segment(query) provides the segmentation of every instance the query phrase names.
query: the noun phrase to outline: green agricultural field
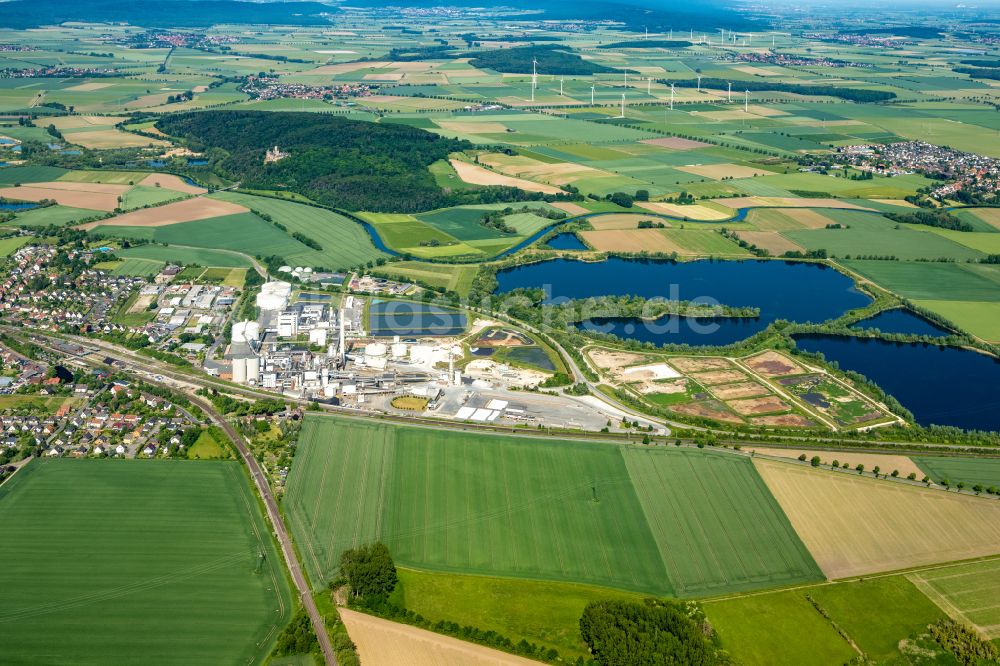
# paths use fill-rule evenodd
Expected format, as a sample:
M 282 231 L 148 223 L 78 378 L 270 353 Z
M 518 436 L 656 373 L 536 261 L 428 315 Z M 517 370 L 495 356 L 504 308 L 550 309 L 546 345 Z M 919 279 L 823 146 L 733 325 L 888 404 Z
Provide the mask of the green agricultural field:
M 52 225 L 61 226 L 72 223 L 76 223 L 85 219 L 105 216 L 104 212 L 100 211 L 70 207 L 58 205 L 36 208 L 17 213 L 14 220 L 7 224 L 11 226 L 32 227 L 44 227 Z
M 1000 585 L 1000 559 L 985 561 L 911 573 L 907 577 L 948 615 L 974 628 L 991 639 L 1000 638 L 1000 602 L 996 592 Z
M 1000 301 L 1000 266 L 894 261 L 869 261 L 849 260 L 841 263 L 883 287 L 911 299 L 920 300 Z
M 182 199 L 188 196 L 179 192 L 163 188 L 143 186 L 137 186 L 132 188 L 123 196 L 122 207 L 125 211 L 145 207 L 159 205 L 170 201 Z
M 911 644 L 944 659 L 927 663 L 952 663 L 939 647 L 925 635 L 927 626 L 943 617 L 942 612 L 903 575 L 817 586 L 706 602 L 703 609 L 721 636 L 724 646 L 740 663 L 750 665 L 793 665 L 805 663 L 834 666 L 845 663 L 859 655 L 843 636 L 841 631 L 874 663 L 914 663 L 904 658 L 912 653 L 907 646 Z
M 166 262 L 149 259 L 134 257 L 129 257 L 125 259 L 113 269 L 114 274 L 119 275 L 143 277 L 150 277 L 156 275 L 163 269 Z
M 0 238 L 0 257 L 7 257 L 23 246 L 34 240 L 33 236 L 11 236 L 13 237 Z
M 964 330 L 988 342 L 1000 342 L 1000 302 L 963 301 L 923 300 L 916 300 L 916 304 L 940 315 Z
M 471 265 L 443 264 L 434 264 L 423 262 L 405 261 L 389 262 L 373 271 L 378 274 L 401 280 L 415 280 L 431 286 L 453 291 L 461 295 L 467 294 L 477 273 L 478 267 Z
M 4 628 L 4 660 L 10 663 L 145 664 L 152 658 L 163 664 L 222 663 L 261 663 L 292 614 L 294 603 L 281 560 L 243 470 L 238 462 L 215 462 L 36 459 L 0 488 L 0 521 L 5 526 L 0 552 L 4 565 L 0 574 L 0 627 Z
M 486 576 L 428 572 L 409 569 L 399 569 L 400 584 L 393 595 L 395 601 L 433 621 L 450 620 L 506 635 L 516 642 L 523 639 L 556 649 L 564 659 L 571 661 L 579 657 L 587 658 L 588 653 L 579 633 L 579 620 L 586 605 L 592 601 L 615 599 L 641 601 L 643 595 L 606 588 L 567 583 L 521 580 Z
M 689 223 L 684 223 L 685 229 L 677 228 L 664 229 L 659 232 L 680 247 L 685 248 L 688 252 L 704 256 L 717 255 L 726 255 L 749 256 L 748 252 L 732 241 L 718 233 L 716 229 L 690 228 Z
M 285 225 L 290 232 L 299 232 L 317 241 L 323 248 L 324 266 L 333 267 L 347 267 L 363 264 L 385 257 L 385 253 L 376 249 L 367 233 L 360 224 L 334 212 L 308 205 L 230 192 L 214 194 L 213 197 L 237 203 L 270 216 L 276 222 Z
M 839 257 L 864 255 L 895 256 L 903 260 L 944 258 L 960 261 L 984 257 L 983 252 L 959 243 L 955 238 L 943 236 L 911 226 L 904 226 L 897 229 L 895 223 L 879 216 L 851 211 L 824 211 L 823 216 L 831 218 L 831 222 L 849 225 L 850 228 L 797 230 L 782 231 L 783 235 L 808 250 L 826 249 L 830 256 Z M 989 234 L 999 238 L 1000 234 Z
M 468 433 L 405 427 L 351 419 L 309 416 L 304 427 L 283 506 L 315 586 L 334 576 L 340 552 L 353 545 L 379 539 L 387 543 L 400 565 L 426 570 L 600 585 L 655 594 L 689 596 L 766 587 L 820 579 L 821 574 L 748 460 L 705 451 L 625 449 L 604 444 L 559 442 L 477 434 L 471 447 Z
M 69 172 L 64 168 L 36 165 L 30 166 L 24 166 L 8 167 L 0 169 L 0 185 L 5 187 L 15 185 L 19 183 L 24 184 L 38 182 L 54 181 Z
M 976 484 L 981 484 L 986 487 L 993 486 L 1000 487 L 1000 458 L 963 458 L 928 456 L 911 456 L 912 460 L 934 481 L 948 479 L 953 483 L 963 481 L 970 487 Z
M 103 171 L 72 170 L 67 172 L 58 179 L 64 181 L 88 183 L 96 183 L 126 185 L 134 185 L 150 175 L 150 172 L 125 171 Z
M 250 267 L 250 260 L 241 254 L 219 250 L 156 245 L 143 245 L 115 251 L 118 256 L 128 259 L 132 258 L 152 260 L 162 264 L 168 262 L 184 265 L 195 264 L 201 266 L 240 268 Z
M 35 414 L 54 414 L 66 402 L 72 398 L 60 397 L 48 397 L 40 395 L 17 395 L 8 394 L 0 396 L 0 412 L 6 413 L 25 410 Z

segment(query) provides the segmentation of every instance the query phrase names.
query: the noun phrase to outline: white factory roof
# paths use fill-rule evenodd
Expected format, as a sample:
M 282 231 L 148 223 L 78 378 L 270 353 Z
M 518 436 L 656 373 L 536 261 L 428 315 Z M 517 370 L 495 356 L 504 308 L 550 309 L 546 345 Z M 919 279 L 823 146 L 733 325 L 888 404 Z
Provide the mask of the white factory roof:
M 497 399 L 493 399 L 487 404 L 487 408 L 491 410 L 504 410 L 509 405 L 508 401 L 501 400 Z
M 455 418 L 459 420 L 469 420 L 472 415 L 476 412 L 476 409 L 471 407 L 461 407 L 456 414 Z

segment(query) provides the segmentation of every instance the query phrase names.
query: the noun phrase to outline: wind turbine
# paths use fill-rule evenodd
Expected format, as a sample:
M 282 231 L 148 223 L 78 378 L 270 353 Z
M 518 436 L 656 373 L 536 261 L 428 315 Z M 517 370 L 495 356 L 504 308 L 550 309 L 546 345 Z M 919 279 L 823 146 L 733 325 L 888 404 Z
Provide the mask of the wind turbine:
M 669 39 L 672 40 L 673 40 L 673 34 L 672 27 L 669 31 Z
M 747 89 L 745 92 L 745 113 L 749 114 L 748 108 L 749 92 Z
M 621 96 L 621 113 L 619 117 L 624 119 L 625 117 L 625 106 L 626 94 L 623 92 Z
M 693 28 L 690 28 L 689 31 L 690 31 L 689 36 L 689 41 L 693 41 Z
M 670 90 L 670 110 L 672 111 L 674 107 L 675 88 L 673 83 L 671 83 Z
M 628 84 L 627 79 L 627 70 L 626 70 L 622 73 L 624 73 L 624 87 L 627 89 Z
M 700 92 L 700 89 L 702 76 L 699 74 L 697 77 L 697 92 Z
M 592 84 L 591 89 L 591 106 L 594 106 L 595 100 L 595 90 L 596 86 Z
M 564 77 L 560 77 L 560 96 L 564 96 L 563 89 Z
M 531 102 L 535 102 L 535 89 L 537 85 L 537 59 L 533 58 L 532 62 L 533 68 L 531 84 Z
M 648 31 L 648 27 L 645 27 L 645 34 L 644 39 L 648 40 L 649 35 Z
M 652 79 L 651 77 L 647 77 L 647 95 L 651 95 L 651 83 Z
M 728 93 L 727 100 L 730 104 L 732 100 L 731 101 L 732 84 L 730 81 L 728 84 Z

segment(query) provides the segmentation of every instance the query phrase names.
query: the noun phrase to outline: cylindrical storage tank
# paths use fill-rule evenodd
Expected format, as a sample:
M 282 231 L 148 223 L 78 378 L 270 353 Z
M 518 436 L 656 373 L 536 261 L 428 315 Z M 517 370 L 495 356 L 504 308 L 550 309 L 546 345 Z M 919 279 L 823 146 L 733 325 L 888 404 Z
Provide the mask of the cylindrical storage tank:
M 246 383 L 247 377 L 247 363 L 245 358 L 234 358 L 232 361 L 232 380 L 236 383 Z
M 336 387 L 333 385 L 326 385 L 323 389 L 324 396 L 328 398 L 336 396 Z
M 260 359 L 257 357 L 253 357 L 245 359 L 246 369 L 246 381 L 250 383 L 257 383 L 260 371 Z
M 407 345 L 400 343 L 394 343 L 391 348 L 392 358 L 405 358 L 407 351 Z

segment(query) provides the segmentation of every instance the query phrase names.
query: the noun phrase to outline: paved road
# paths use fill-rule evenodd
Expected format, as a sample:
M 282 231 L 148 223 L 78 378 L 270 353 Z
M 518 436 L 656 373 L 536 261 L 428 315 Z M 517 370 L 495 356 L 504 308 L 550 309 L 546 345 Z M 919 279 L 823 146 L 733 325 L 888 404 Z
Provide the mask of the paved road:
M 207 401 L 194 396 L 189 396 L 192 402 L 202 409 L 216 425 L 223 429 L 235 445 L 248 468 L 266 509 L 268 518 L 281 547 L 282 552 L 301 601 L 308 614 L 322 651 L 327 666 L 336 666 L 337 662 L 330 639 L 325 627 L 324 619 L 318 610 L 299 562 L 277 504 L 266 477 L 243 437 L 228 421 L 215 411 L 214 407 Z

